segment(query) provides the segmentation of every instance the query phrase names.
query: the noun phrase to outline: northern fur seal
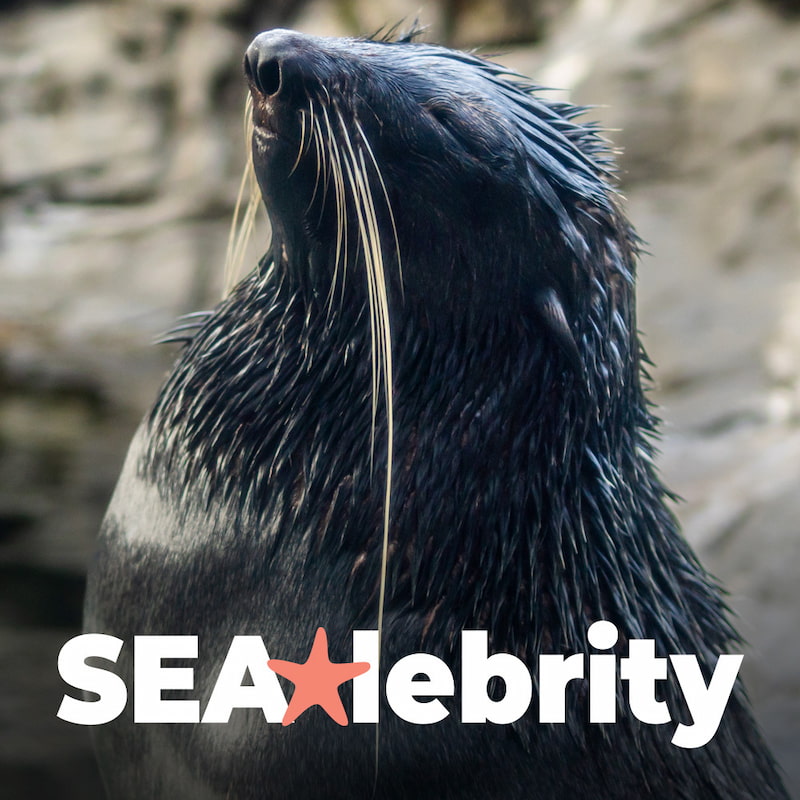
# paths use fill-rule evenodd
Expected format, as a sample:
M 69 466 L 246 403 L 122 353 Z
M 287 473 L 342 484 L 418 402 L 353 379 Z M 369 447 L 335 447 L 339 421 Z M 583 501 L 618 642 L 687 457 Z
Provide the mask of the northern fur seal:
M 631 638 L 654 638 L 658 653 L 697 653 L 707 678 L 718 654 L 739 645 L 719 592 L 681 537 L 651 460 L 654 421 L 642 391 L 643 354 L 636 332 L 633 285 L 638 242 L 615 197 L 607 147 L 593 128 L 574 121 L 581 109 L 543 100 L 515 74 L 477 57 L 411 41 L 321 39 L 278 29 L 256 37 L 244 58 L 254 112 L 253 162 L 274 233 L 269 254 L 194 333 L 133 443 L 103 528 L 88 590 L 86 629 L 115 634 L 129 643 L 134 634 L 198 634 L 201 647 L 193 696 L 206 704 L 232 635 L 260 634 L 275 658 L 304 661 L 318 627 L 326 628 L 333 661 L 349 661 L 352 630 L 381 627 L 382 673 L 406 653 L 429 652 L 456 666 L 461 630 L 488 629 L 491 650 L 530 659 L 539 653 L 590 653 L 585 630 L 598 619 L 613 622 L 621 632 L 620 655 Z M 436 725 L 411 725 L 382 705 L 380 725 L 339 727 L 317 706 L 288 728 L 266 723 L 259 709 L 235 711 L 228 725 L 132 724 L 131 711 L 96 732 L 98 751 L 111 798 L 643 798 L 787 798 L 738 687 L 715 737 L 704 748 L 683 749 L 670 744 L 673 726 L 642 724 L 625 711 L 622 689 L 616 724 L 588 723 L 586 681 L 576 681 L 568 694 L 567 724 L 539 724 L 532 710 L 512 725 L 464 724 L 456 702 L 444 701 L 451 714 Z M 662 691 L 675 717 L 686 716 L 672 680 Z M 116 668 L 131 683 L 130 643 Z

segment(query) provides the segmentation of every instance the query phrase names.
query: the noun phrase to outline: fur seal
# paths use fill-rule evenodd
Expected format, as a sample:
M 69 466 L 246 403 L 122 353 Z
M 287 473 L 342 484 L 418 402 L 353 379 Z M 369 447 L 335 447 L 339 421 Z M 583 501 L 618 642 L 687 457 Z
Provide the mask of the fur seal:
M 653 638 L 659 653 L 696 653 L 708 676 L 718 655 L 739 644 L 719 591 L 682 538 L 652 460 L 656 423 L 643 393 L 644 354 L 637 333 L 634 302 L 637 239 L 615 196 L 612 159 L 596 128 L 575 121 L 583 109 L 543 99 L 517 75 L 486 59 L 411 40 L 324 39 L 276 29 L 259 35 L 248 48 L 244 66 L 253 99 L 253 163 L 273 230 L 269 254 L 209 316 L 199 319 L 159 397 L 136 435 L 104 523 L 88 585 L 85 628 L 130 640 L 137 634 L 197 634 L 201 644 L 193 696 L 206 703 L 232 635 L 261 635 L 276 658 L 304 661 L 318 626 L 326 629 L 333 661 L 349 661 L 352 630 L 380 628 L 382 672 L 406 653 L 428 652 L 456 665 L 461 630 L 488 630 L 491 650 L 528 658 L 538 653 L 589 653 L 585 630 L 598 619 L 613 622 L 626 638 Z M 529 798 L 533 800 L 659 798 L 786 799 L 781 780 L 737 685 L 716 735 L 707 746 L 691 750 L 670 745 L 671 726 L 644 725 L 623 712 L 614 725 L 588 724 L 585 684 L 569 694 L 567 724 L 543 726 L 529 713 L 511 725 L 462 724 L 456 703 L 438 725 L 411 725 L 382 707 L 380 725 L 338 726 L 317 706 L 288 728 L 266 724 L 259 709 L 236 710 L 227 725 L 133 724 L 130 710 L 96 731 L 96 745 L 110 798 Z M 128 643 L 115 668 L 130 684 L 132 655 Z M 662 694 L 676 715 L 685 714 L 671 681 Z

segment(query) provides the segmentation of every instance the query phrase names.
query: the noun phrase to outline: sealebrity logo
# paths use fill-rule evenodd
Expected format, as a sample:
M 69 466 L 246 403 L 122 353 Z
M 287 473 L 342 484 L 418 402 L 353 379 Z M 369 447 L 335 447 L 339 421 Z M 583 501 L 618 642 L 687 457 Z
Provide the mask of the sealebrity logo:
M 319 627 L 305 663 L 271 659 L 262 636 L 234 635 L 203 714 L 197 699 L 162 699 L 162 690 L 193 690 L 194 670 L 190 667 L 163 666 L 164 659 L 198 659 L 198 636 L 135 636 L 133 640 L 133 718 L 136 723 L 227 723 L 234 708 L 260 708 L 267 723 L 290 725 L 312 706 L 319 706 L 339 725 L 379 722 L 379 632 L 373 629 L 352 632 L 353 662 L 337 663 L 329 661 L 327 632 Z M 570 683 L 581 680 L 588 688 L 589 723 L 615 723 L 618 717 L 617 681 L 626 682 L 629 713 L 645 724 L 658 725 L 673 721 L 667 702 L 658 698 L 658 685 L 667 679 L 670 664 L 693 723 L 677 723 L 671 742 L 681 748 L 698 748 L 708 743 L 717 731 L 741 667 L 742 655 L 720 654 L 707 683 L 696 655 L 676 654 L 657 658 L 653 639 L 629 639 L 628 655 L 620 658 L 614 653 L 540 654 L 537 658 L 538 722 L 565 724 Z M 466 629 L 461 635 L 459 687 L 461 723 L 511 724 L 528 712 L 533 696 L 533 678 L 526 663 L 511 653 L 488 653 L 488 632 Z M 92 633 L 75 636 L 63 645 L 57 663 L 61 678 L 72 687 L 99 696 L 93 700 L 64 695 L 56 716 L 77 725 L 102 725 L 121 715 L 128 701 L 128 689 L 122 677 L 106 669 L 86 663 L 90 657 L 116 663 L 125 642 L 111 635 Z M 427 653 L 412 653 L 393 663 L 385 679 L 385 697 L 391 712 L 411 724 L 428 725 L 439 723 L 451 714 L 440 698 L 456 696 L 456 677 L 444 660 Z M 618 630 L 611 622 L 600 620 L 588 627 L 587 638 L 594 650 L 609 651 L 618 642 Z M 339 686 L 353 680 L 350 719 L 339 694 Z M 492 678 L 500 678 L 506 688 L 501 698 L 490 697 L 487 686 Z M 288 703 L 277 675 L 295 684 Z

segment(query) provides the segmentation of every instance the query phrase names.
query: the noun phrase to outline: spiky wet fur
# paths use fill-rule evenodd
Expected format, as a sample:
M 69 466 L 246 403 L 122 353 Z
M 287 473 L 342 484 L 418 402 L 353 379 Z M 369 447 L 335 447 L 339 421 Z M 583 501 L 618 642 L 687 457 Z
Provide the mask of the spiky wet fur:
M 88 627 L 126 637 L 136 633 L 197 633 L 211 654 L 198 668 L 198 694 L 205 698 L 230 635 L 258 632 L 277 658 L 304 660 L 317 625 L 327 629 L 334 660 L 347 660 L 352 629 L 382 627 L 383 669 L 412 651 L 434 652 L 458 671 L 460 630 L 488 629 L 491 650 L 511 652 L 534 666 L 536 654 L 587 652 L 586 628 L 597 619 L 610 620 L 621 630 L 620 655 L 630 638 L 654 638 L 659 653 L 697 653 L 708 676 L 718 654 L 740 646 L 718 591 L 681 537 L 651 459 L 655 425 L 642 390 L 643 362 L 634 315 L 636 240 L 610 185 L 610 158 L 596 130 L 573 122 L 579 109 L 546 101 L 501 67 L 464 54 L 420 44 L 316 39 L 294 35 L 291 52 L 305 57 L 302 100 L 283 118 L 255 90 L 255 165 L 275 231 L 270 253 L 193 335 L 137 438 L 105 525 L 88 597 Z M 536 706 L 513 726 L 461 725 L 455 701 L 449 719 L 433 727 L 408 725 L 383 708 L 376 768 L 371 725 L 341 729 L 314 708 L 286 731 L 243 711 L 236 724 L 152 730 L 123 719 L 99 735 L 113 797 L 572 798 L 786 798 L 738 688 L 714 740 L 700 750 L 682 750 L 669 743 L 675 725 L 645 726 L 632 719 L 620 690 L 618 724 L 588 725 L 585 684 L 568 689 L 568 725 L 537 725 Z M 394 133 L 389 124 L 416 125 L 393 75 L 412 82 L 419 115 L 422 133 Z M 271 123 L 292 143 L 279 158 L 265 132 Z M 673 680 L 664 691 L 674 717 L 687 718 Z M 130 534 L 148 526 L 163 526 L 156 543 Z M 132 511 L 127 496 L 149 499 Z

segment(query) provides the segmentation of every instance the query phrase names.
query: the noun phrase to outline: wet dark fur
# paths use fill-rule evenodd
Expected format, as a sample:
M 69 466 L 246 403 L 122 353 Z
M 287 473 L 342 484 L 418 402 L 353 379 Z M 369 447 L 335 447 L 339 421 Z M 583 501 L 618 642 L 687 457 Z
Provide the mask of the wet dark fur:
M 383 665 L 420 650 L 440 655 L 457 669 L 460 630 L 489 629 L 491 650 L 516 653 L 533 668 L 538 652 L 586 652 L 586 628 L 597 619 L 612 620 L 621 630 L 620 655 L 628 638 L 655 638 L 659 653 L 698 653 L 708 670 L 718 653 L 741 648 L 719 594 L 679 533 L 650 459 L 655 424 L 642 391 L 642 355 L 634 314 L 636 239 L 611 189 L 607 148 L 593 129 L 572 121 L 580 109 L 544 100 L 501 68 L 471 56 L 416 43 L 336 40 L 277 33 L 252 45 L 247 62 L 255 104 L 255 165 L 275 233 L 270 254 L 191 337 L 133 448 L 106 520 L 88 591 L 87 628 L 129 638 L 136 633 L 199 633 L 198 690 L 202 709 L 231 636 L 260 633 L 276 658 L 304 660 L 318 625 L 327 628 L 334 660 L 349 660 L 351 630 L 376 627 L 387 438 L 385 395 L 378 398 L 373 454 L 370 339 L 362 250 L 352 250 L 342 278 L 332 280 L 337 221 L 329 184 L 318 180 L 313 148 L 307 147 L 295 167 L 301 138 L 297 112 L 312 100 L 328 110 L 341 148 L 343 125 L 359 147 L 356 119 L 371 145 L 394 213 L 398 242 L 374 168 L 367 167 L 384 253 L 393 338 L 395 439 Z M 654 728 L 632 720 L 622 693 L 617 725 L 587 725 L 585 690 L 570 684 L 568 725 L 537 725 L 536 705 L 513 726 L 460 725 L 456 701 L 450 717 L 436 726 L 408 725 L 383 708 L 378 755 L 377 798 L 742 798 L 787 797 L 738 689 L 714 740 L 701 750 L 683 750 L 668 743 L 676 723 Z M 131 725 L 130 708 L 121 719 L 97 731 L 97 744 L 112 798 L 370 798 L 374 786 L 375 730 L 371 725 L 338 726 L 314 708 L 287 729 L 265 723 L 259 712 L 234 712 L 230 725 Z M 672 716 L 686 717 L 670 681 Z M 125 647 L 119 670 L 130 670 L 130 646 Z

